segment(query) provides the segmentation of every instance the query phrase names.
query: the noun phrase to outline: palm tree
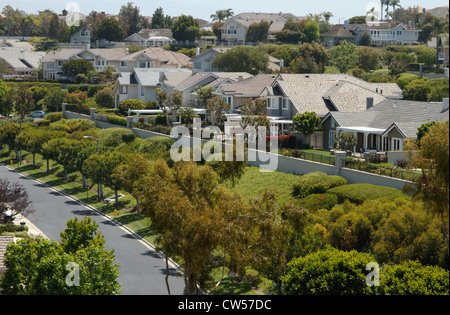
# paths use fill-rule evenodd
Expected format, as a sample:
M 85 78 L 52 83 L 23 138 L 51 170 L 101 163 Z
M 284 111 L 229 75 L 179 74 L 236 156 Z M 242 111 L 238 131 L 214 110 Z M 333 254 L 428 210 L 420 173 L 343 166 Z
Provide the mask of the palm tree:
M 393 10 L 392 11 L 392 15 L 393 17 L 393 13 L 395 12 L 395 7 L 397 6 L 401 7 L 400 2 L 400 0 L 392 0 L 390 1 L 390 5 L 391 5 Z
M 212 22 L 216 21 L 222 22 L 226 17 L 227 19 L 227 11 L 225 10 L 219 10 L 215 12 L 217 13 L 211 15 L 210 18 L 212 18 Z
M 198 116 L 194 110 L 190 107 L 186 107 L 188 106 L 184 107 L 181 107 L 179 111 L 180 113 L 181 118 L 184 122 L 188 128 L 189 128 L 194 118 Z
M 232 9 L 230 8 L 226 10 L 226 19 L 227 19 L 234 16 L 234 13 Z

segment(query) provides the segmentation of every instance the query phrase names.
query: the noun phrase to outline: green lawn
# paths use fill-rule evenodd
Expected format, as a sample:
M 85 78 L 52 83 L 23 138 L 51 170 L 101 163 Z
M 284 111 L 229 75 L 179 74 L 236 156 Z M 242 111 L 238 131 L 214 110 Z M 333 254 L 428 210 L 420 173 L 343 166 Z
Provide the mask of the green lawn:
M 297 175 L 274 171 L 275 172 L 261 172 L 258 167 L 248 166 L 242 178 L 232 188 L 231 184 L 226 184 L 228 189 L 233 192 L 238 192 L 247 200 L 259 196 L 261 191 L 266 187 L 275 189 L 278 196 L 278 202 L 283 203 L 293 198 L 293 185 L 300 175 Z

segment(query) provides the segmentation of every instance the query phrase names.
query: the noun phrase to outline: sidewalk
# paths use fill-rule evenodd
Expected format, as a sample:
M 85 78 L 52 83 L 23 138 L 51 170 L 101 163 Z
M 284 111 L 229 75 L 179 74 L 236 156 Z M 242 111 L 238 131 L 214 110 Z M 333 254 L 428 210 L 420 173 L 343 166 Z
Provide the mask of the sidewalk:
M 49 238 L 40 230 L 30 221 L 26 218 L 19 214 L 14 217 L 13 223 L 17 225 L 20 225 L 21 221 L 22 223 L 23 221 L 28 228 L 28 233 L 31 237 L 35 238 L 39 236 L 40 237 L 47 239 Z

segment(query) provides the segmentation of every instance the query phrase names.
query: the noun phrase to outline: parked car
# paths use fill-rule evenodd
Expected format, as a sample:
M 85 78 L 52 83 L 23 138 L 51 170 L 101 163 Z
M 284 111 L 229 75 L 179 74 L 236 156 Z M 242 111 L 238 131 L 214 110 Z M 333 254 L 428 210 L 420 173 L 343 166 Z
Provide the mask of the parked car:
M 0 115 L 0 119 L 5 119 L 7 117 L 1 114 Z
M 32 113 L 28 115 L 29 117 L 36 118 L 42 118 L 46 115 L 45 112 L 41 111 L 33 111 Z

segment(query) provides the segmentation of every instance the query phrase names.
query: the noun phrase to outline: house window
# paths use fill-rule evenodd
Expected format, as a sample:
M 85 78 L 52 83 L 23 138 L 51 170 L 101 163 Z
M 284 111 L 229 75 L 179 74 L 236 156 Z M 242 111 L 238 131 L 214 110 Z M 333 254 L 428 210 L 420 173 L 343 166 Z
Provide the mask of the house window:
M 228 34 L 236 34 L 236 30 L 234 26 L 231 26 L 228 30 Z
M 334 147 L 336 134 L 336 131 L 332 130 L 330 130 L 329 133 L 329 147 L 330 149 Z
M 55 64 L 53 63 L 48 64 L 46 65 L 46 69 L 55 69 Z
M 223 101 L 228 104 L 232 105 L 233 101 L 233 100 L 232 96 L 223 96 Z
M 120 86 L 120 92 L 118 93 L 123 94 L 127 94 L 128 92 L 128 86 Z
M 90 36 L 89 31 L 81 31 L 81 37 L 89 37 Z
M 285 98 L 283 98 L 282 101 L 282 109 L 284 110 L 288 110 L 289 108 L 289 99 Z
M 128 67 L 128 62 L 126 61 L 121 61 L 121 67 L 123 68 Z
M 199 62 L 194 62 L 194 69 L 201 69 L 201 64 L 203 63 Z
M 63 67 L 61 66 L 65 63 L 64 62 L 63 60 L 59 60 L 58 63 L 58 67 Z
M 403 143 L 402 139 L 398 138 L 392 138 L 392 150 L 395 151 L 401 151 L 403 148 Z
M 138 64 L 138 68 L 150 68 L 150 62 L 146 61 L 139 61 Z
M 56 75 L 53 71 L 52 73 L 48 73 L 48 79 L 56 80 L 54 79 L 56 79 Z

